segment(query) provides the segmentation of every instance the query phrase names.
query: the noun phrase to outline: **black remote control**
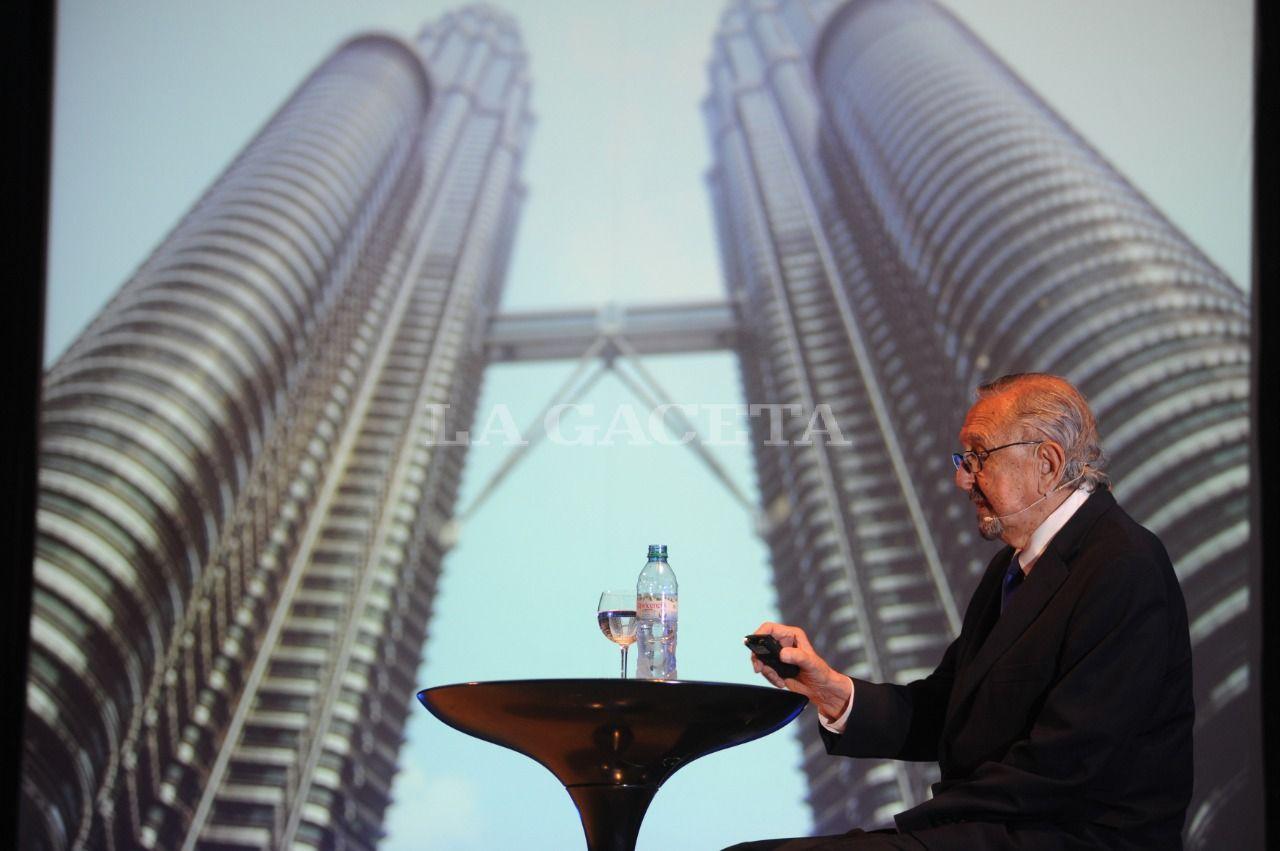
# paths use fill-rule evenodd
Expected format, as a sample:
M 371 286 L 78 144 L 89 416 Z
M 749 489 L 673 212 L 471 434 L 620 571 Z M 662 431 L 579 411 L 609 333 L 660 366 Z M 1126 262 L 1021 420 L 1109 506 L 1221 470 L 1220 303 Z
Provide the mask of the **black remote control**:
M 794 679 L 800 674 L 800 668 L 793 664 L 782 662 L 779 655 L 782 647 L 775 637 L 768 634 L 755 634 L 746 636 L 745 643 L 761 662 L 774 670 L 782 679 Z

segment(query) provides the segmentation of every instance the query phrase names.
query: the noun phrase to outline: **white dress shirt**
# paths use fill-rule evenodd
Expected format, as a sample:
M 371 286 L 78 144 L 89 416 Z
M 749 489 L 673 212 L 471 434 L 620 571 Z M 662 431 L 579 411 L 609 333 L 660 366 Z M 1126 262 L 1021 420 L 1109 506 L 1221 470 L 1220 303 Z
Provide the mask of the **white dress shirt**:
M 1025 577 L 1053 538 L 1087 500 L 1091 492 L 1082 487 L 1076 490 L 1035 529 L 1025 547 L 1015 551 L 1014 555 Z M 854 696 L 852 692 L 853 685 L 851 680 L 851 694 L 849 702 L 839 717 L 830 719 L 819 713 L 819 720 L 823 727 L 835 734 L 842 734 L 852 709 Z

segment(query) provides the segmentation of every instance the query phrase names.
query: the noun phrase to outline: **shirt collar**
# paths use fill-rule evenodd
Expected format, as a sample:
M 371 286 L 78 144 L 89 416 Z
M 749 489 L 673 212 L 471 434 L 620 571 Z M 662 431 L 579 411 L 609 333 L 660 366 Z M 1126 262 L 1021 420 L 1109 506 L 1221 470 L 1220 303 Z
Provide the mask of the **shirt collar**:
M 1078 488 L 1035 529 L 1025 547 L 1014 554 L 1024 574 L 1028 573 L 1053 538 L 1087 500 L 1092 493 L 1084 488 Z

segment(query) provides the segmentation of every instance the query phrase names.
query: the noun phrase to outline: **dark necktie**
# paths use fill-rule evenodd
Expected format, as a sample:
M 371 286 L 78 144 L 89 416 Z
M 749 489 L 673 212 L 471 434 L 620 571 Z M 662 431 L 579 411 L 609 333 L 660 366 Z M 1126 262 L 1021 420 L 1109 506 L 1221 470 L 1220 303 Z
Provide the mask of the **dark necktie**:
M 1009 601 L 1013 594 L 1026 578 L 1015 554 L 1008 568 L 1003 580 L 1001 604 L 1001 614 L 1007 608 Z

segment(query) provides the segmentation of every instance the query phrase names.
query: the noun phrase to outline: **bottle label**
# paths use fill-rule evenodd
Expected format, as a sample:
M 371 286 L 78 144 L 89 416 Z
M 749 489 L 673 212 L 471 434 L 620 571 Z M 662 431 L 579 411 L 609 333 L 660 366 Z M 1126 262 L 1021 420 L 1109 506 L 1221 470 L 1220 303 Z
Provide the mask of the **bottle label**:
M 678 614 L 678 600 L 673 598 L 642 597 L 637 599 L 637 614 L 639 619 L 647 619 L 668 620 L 676 618 Z

